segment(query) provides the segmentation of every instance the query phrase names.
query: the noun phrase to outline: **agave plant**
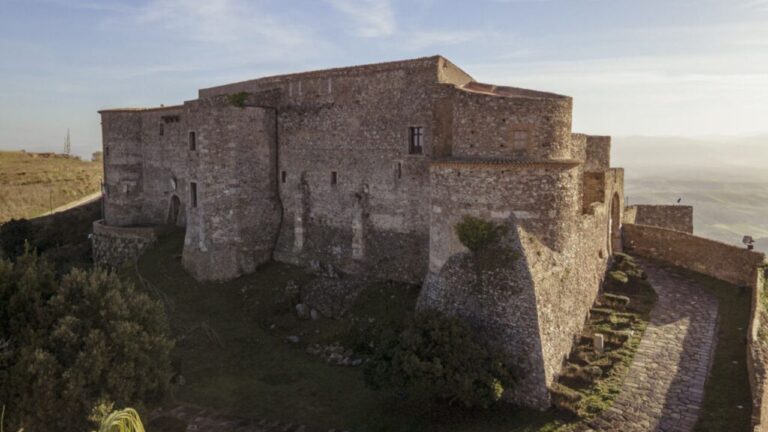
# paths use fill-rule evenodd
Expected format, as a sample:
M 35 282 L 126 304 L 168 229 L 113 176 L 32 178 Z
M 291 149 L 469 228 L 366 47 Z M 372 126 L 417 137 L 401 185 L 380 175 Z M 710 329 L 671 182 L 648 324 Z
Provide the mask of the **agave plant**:
M 144 428 L 139 415 L 133 408 L 127 408 L 126 409 L 114 411 L 104 418 L 101 422 L 98 432 L 145 432 Z

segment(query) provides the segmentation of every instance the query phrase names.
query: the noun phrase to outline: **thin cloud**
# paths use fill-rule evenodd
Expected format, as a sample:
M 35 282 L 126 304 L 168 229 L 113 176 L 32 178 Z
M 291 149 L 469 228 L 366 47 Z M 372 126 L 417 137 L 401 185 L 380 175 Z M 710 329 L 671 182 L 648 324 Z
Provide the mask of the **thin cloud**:
M 336 9 L 352 19 L 352 33 L 360 37 L 371 38 L 389 36 L 395 33 L 397 28 L 394 12 L 390 0 L 328 0 L 326 1 Z

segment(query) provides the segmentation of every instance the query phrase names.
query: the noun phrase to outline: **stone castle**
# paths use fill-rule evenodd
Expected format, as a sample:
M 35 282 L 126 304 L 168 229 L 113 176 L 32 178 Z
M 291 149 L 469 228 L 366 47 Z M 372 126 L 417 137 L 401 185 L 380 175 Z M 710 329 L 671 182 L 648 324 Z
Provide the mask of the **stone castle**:
M 524 367 L 524 374 L 512 400 L 525 405 L 542 408 L 549 405 L 548 386 L 554 381 L 597 295 L 612 253 L 622 249 L 620 226 L 624 212 L 623 169 L 610 167 L 610 138 L 572 133 L 572 98 L 556 94 L 480 83 L 442 56 L 269 77 L 199 90 L 199 98 L 180 105 L 145 109 L 101 110 L 105 166 L 104 219 L 94 226 L 94 250 L 96 261 L 113 264 L 136 255 L 155 238 L 152 226 L 171 224 L 186 227 L 182 262 L 196 279 L 223 281 L 254 271 L 270 259 L 303 266 L 319 263 L 352 274 L 422 284 L 419 306 L 437 308 L 465 318 Z M 455 234 L 455 225 L 466 215 L 508 226 L 504 241 L 513 252 L 478 272 L 466 271 L 477 264 Z M 654 219 L 653 211 L 634 209 L 631 216 Z M 674 221 L 685 228 L 688 209 Z

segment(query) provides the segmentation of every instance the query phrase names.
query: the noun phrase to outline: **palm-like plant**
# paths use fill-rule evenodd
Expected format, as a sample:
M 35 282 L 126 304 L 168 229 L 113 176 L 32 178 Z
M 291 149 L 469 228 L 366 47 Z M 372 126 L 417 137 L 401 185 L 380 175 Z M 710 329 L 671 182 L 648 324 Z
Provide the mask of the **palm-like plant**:
M 114 411 L 104 418 L 101 422 L 98 432 L 145 432 L 145 430 L 138 413 L 133 408 L 126 408 L 126 409 Z

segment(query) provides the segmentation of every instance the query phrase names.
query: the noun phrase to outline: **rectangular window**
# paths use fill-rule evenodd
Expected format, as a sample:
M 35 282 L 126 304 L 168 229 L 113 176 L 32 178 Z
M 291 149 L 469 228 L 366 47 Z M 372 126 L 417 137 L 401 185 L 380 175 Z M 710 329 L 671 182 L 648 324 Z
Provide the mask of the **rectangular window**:
M 524 151 L 528 148 L 529 142 L 529 132 L 526 130 L 513 130 L 512 143 L 513 151 Z
M 338 175 L 337 171 L 332 171 L 331 174 L 331 185 L 337 185 L 338 181 Z
M 164 123 L 160 123 L 159 126 L 159 135 L 162 136 L 164 135 Z
M 398 179 L 402 178 L 402 163 L 398 161 L 396 171 L 396 175 Z
M 286 183 L 287 176 L 287 172 L 286 171 L 282 171 L 281 174 L 281 179 L 282 183 Z
M 196 151 L 196 134 L 194 131 L 190 131 L 189 134 L 189 147 L 190 151 Z
M 409 154 L 422 154 L 423 148 L 423 127 L 410 127 L 409 150 Z
M 190 185 L 190 201 L 192 209 L 197 207 L 197 185 L 195 182 L 191 182 Z

